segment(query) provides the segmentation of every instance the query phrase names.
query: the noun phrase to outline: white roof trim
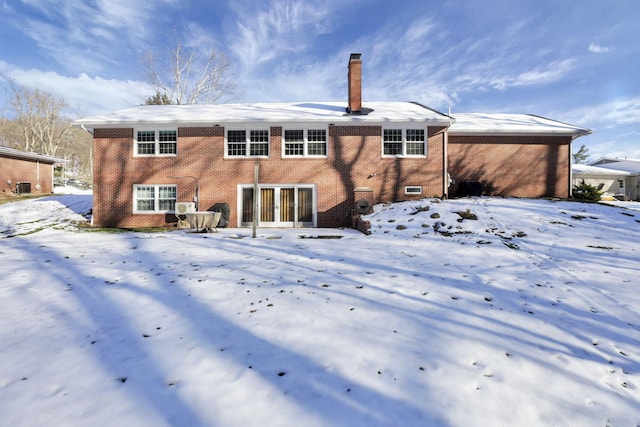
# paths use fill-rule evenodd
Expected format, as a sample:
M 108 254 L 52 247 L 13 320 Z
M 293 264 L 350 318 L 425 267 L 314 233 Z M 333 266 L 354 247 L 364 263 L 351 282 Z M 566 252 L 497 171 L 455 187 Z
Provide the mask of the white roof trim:
M 68 163 L 68 160 L 63 159 L 31 152 L 24 151 L 2 146 L 0 146 L 0 157 L 10 157 L 17 158 L 25 160 L 31 160 L 54 164 L 57 163 Z

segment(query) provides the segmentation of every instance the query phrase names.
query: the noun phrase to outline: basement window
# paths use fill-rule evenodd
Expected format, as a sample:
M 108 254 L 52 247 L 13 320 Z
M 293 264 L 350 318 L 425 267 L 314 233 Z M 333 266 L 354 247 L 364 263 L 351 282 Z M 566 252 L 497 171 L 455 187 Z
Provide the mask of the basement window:
M 404 189 L 406 195 L 418 195 L 422 194 L 422 186 L 405 186 Z

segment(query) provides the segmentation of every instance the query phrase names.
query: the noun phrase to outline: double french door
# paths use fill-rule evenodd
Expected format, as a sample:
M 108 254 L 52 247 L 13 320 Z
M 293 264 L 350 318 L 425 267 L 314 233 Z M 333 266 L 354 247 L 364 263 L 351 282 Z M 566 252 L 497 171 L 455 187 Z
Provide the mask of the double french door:
M 315 193 L 313 185 L 298 185 L 286 186 L 260 185 L 258 189 L 257 212 L 258 225 L 265 227 L 282 227 L 315 226 Z M 253 223 L 254 215 L 254 186 L 243 186 L 241 189 L 240 212 L 242 212 L 241 221 L 241 226 L 248 226 Z

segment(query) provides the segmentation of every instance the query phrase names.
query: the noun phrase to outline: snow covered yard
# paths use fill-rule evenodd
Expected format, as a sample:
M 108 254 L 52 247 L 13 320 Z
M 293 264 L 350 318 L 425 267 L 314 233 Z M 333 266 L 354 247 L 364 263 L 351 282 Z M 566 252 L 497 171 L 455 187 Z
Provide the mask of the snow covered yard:
M 0 286 L 0 417 L 3 425 L 123 426 L 633 426 L 640 425 L 640 236 L 640 212 L 627 207 L 535 200 L 480 198 L 443 201 L 429 199 L 380 207 L 371 216 L 372 236 L 349 230 L 295 229 L 260 230 L 255 240 L 247 229 L 226 229 L 203 235 L 182 230 L 160 233 L 90 231 L 77 227 L 92 204 L 89 195 L 68 195 L 0 205 L 0 254 L 3 276 Z

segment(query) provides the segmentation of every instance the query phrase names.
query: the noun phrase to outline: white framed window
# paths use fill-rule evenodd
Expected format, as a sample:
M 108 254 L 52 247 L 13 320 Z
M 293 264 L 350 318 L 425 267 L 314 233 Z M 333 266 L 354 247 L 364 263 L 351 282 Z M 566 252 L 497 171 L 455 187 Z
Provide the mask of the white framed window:
M 327 129 L 284 129 L 283 142 L 283 157 L 327 157 Z
M 225 157 L 269 157 L 270 143 L 269 130 L 265 129 L 230 129 L 226 131 L 225 152 Z
M 426 131 L 423 127 L 422 129 L 389 128 L 383 130 L 382 153 L 384 157 L 425 157 L 427 153 L 426 136 Z
M 406 195 L 418 195 L 422 194 L 422 186 L 410 185 L 412 186 L 406 186 L 404 187 L 404 191 Z
M 148 185 L 134 185 L 133 192 L 133 199 L 134 213 L 164 213 L 174 211 L 175 205 L 177 198 L 177 185 Z
M 134 156 L 173 156 L 177 155 L 177 130 L 136 130 L 135 134 L 134 149 Z

